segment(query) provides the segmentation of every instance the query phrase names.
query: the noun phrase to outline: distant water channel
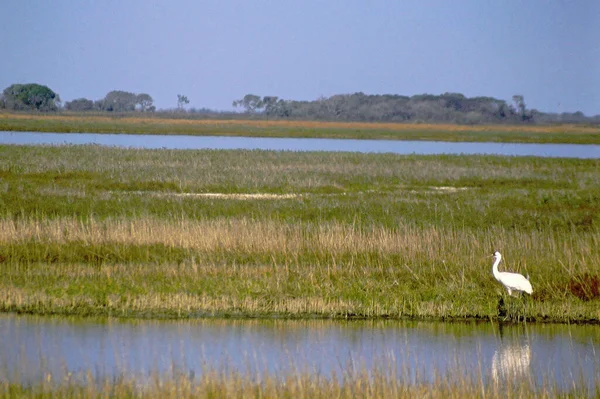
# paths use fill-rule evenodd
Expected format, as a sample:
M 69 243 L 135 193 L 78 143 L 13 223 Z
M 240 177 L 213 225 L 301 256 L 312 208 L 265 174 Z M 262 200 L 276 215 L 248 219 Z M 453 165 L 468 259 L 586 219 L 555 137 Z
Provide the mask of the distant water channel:
M 253 149 L 287 151 L 328 151 L 374 153 L 419 154 L 417 155 L 442 154 L 480 154 L 514 156 L 565 157 L 570 158 L 600 158 L 600 145 L 552 144 L 448 142 L 426 141 L 376 140 L 297 138 L 272 138 L 250 137 L 164 135 L 105 134 L 77 133 L 2 132 L 0 134 L 0 144 L 43 145 L 70 145 L 93 144 L 111 146 L 156 149 Z
M 246 372 L 250 371 L 253 375 L 268 372 L 272 377 L 300 370 L 328 377 L 341 374 L 344 370 L 395 370 L 409 382 L 415 379 L 433 381 L 435 374 L 464 373 L 466 378 L 503 379 L 522 378 L 540 385 L 545 383 L 564 388 L 583 384 L 598 389 L 600 370 L 600 330 L 598 326 L 536 324 L 504 325 L 489 322 L 477 323 L 455 323 L 376 321 L 282 320 L 242 320 L 208 319 L 181 321 L 134 320 L 49 317 L 7 314 L 0 314 L 0 380 L 33 384 L 51 373 L 55 381 L 67 372 L 78 373 L 91 372 L 95 378 L 134 377 L 140 381 L 151 376 L 172 376 L 174 370 L 197 379 L 205 369 Z

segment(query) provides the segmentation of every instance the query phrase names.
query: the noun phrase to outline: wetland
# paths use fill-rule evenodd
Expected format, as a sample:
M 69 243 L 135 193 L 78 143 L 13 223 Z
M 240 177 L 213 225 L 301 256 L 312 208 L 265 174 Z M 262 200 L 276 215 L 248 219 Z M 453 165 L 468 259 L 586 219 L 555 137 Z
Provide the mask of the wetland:
M 85 145 L 0 145 L 0 307 L 4 331 L 13 332 L 12 347 L 3 349 L 4 376 L 18 370 L 0 386 L 3 396 L 45 396 L 266 397 L 392 397 L 507 397 L 592 396 L 598 392 L 596 347 L 598 343 L 600 250 L 600 159 L 592 158 L 519 157 L 487 155 L 430 155 L 318 151 L 144 149 Z M 532 297 L 509 297 L 492 275 L 490 255 L 498 249 L 505 258 L 499 269 L 529 274 L 534 290 Z M 492 364 L 511 364 L 493 357 L 506 340 L 507 352 L 531 361 L 524 378 L 509 379 L 509 385 L 498 385 L 492 377 Z M 243 342 L 261 350 L 245 351 L 254 360 L 262 355 L 261 372 L 243 367 L 245 360 L 204 362 L 202 347 L 222 353 L 244 352 Z M 570 355 L 585 373 L 568 375 L 551 366 Z M 37 355 L 62 364 L 51 372 L 33 366 L 31 375 L 15 366 L 42 364 Z M 122 336 L 132 337 L 124 347 L 126 369 L 111 369 Z M 414 342 L 412 334 L 434 337 L 432 342 Z M 547 341 L 566 345 L 549 355 Z M 429 369 L 415 368 L 412 355 L 421 359 Z M 56 331 L 56 338 L 43 338 L 43 331 Z M 228 331 L 241 339 L 226 341 Z M 140 386 L 139 372 L 149 384 Z M 351 341 L 356 347 L 335 345 Z

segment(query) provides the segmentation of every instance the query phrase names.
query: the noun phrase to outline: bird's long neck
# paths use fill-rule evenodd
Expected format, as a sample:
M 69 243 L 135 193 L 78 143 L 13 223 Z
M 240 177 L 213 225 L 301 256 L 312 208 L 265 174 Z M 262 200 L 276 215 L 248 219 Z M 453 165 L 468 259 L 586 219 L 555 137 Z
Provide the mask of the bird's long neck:
M 496 257 L 494 262 L 493 265 L 493 273 L 494 277 L 498 280 L 500 279 L 500 274 L 498 270 L 498 266 L 501 260 L 501 258 L 500 257 Z

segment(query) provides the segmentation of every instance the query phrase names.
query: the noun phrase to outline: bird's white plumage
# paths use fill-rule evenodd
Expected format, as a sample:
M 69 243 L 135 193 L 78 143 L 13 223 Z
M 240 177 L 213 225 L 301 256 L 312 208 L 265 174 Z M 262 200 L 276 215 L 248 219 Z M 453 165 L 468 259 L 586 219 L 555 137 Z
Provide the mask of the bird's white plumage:
M 502 258 L 501 254 L 499 252 L 495 252 L 494 256 L 493 273 L 494 277 L 500 282 L 504 285 L 508 292 L 508 294 L 512 296 L 512 291 L 518 291 L 527 293 L 531 295 L 533 291 L 532 286 L 528 279 L 522 275 L 517 273 L 503 272 L 498 272 L 498 266 Z

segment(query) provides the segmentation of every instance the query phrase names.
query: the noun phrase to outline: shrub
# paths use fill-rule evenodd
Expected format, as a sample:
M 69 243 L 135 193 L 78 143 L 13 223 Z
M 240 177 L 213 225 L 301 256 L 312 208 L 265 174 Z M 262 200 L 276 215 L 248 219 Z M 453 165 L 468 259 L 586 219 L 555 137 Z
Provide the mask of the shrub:
M 569 289 L 572 294 L 583 300 L 588 301 L 593 299 L 600 298 L 600 279 L 597 275 L 593 275 L 589 273 L 585 273 L 573 277 L 569 282 Z

